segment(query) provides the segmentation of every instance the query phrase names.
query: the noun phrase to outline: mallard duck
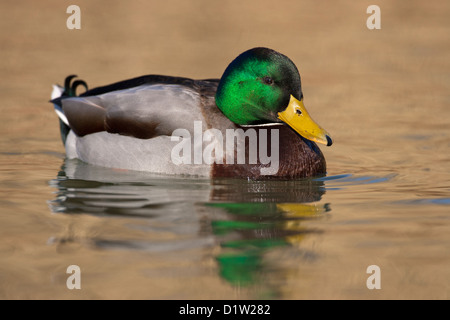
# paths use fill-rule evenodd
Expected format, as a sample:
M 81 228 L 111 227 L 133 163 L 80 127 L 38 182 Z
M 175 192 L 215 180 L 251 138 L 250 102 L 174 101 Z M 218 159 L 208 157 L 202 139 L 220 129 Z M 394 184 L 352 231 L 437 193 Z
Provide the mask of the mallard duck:
M 333 143 L 329 134 L 312 120 L 304 106 L 300 75 L 296 66 L 287 56 L 268 48 L 259 47 L 243 52 L 229 64 L 220 79 L 193 80 L 188 78 L 157 75 L 147 75 L 88 90 L 86 82 L 79 80 L 72 81 L 77 76 L 70 76 L 66 78 L 64 87 L 54 86 L 51 101 L 60 120 L 61 134 L 68 158 L 76 158 L 91 164 L 106 167 L 159 173 L 211 177 L 232 177 L 256 179 L 265 178 L 294 178 L 318 176 L 326 174 L 326 161 L 316 142 L 329 146 Z M 86 91 L 76 97 L 77 86 L 84 86 Z

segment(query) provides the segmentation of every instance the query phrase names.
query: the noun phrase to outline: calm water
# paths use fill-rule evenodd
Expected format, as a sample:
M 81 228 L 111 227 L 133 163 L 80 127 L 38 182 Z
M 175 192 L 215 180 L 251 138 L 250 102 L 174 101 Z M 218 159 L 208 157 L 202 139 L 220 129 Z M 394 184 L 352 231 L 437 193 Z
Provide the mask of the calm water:
M 160 4 L 134 1 L 105 9 L 100 0 L 95 4 L 79 1 L 83 11 L 83 30 L 70 31 L 65 28 L 65 6 L 49 0 L 49 10 L 41 11 L 36 3 L 24 1 L 22 5 L 1 3 L 0 40 L 2 47 L 0 69 L 3 73 L 0 134 L 0 299 L 450 299 L 450 46 L 448 42 L 450 5 L 446 2 L 427 4 L 413 1 L 411 7 L 381 0 L 382 30 L 370 31 L 365 27 L 366 5 L 338 5 L 332 10 L 313 1 L 297 2 L 275 14 L 272 2 L 257 5 L 225 3 L 220 7 L 212 7 L 201 1 Z M 331 148 L 321 147 L 329 164 L 326 177 L 289 181 L 251 181 L 236 179 L 215 180 L 165 176 L 95 167 L 76 160 L 66 160 L 59 136 L 57 119 L 48 101 L 52 84 L 75 72 L 93 86 L 147 73 L 158 73 L 202 78 L 219 77 L 227 63 L 238 53 L 256 45 L 270 46 L 290 56 L 301 72 L 306 105 L 315 120 L 330 132 L 335 142 Z M 81 269 L 81 290 L 67 290 L 67 266 L 78 265 Z M 381 289 L 368 290 L 368 266 L 379 266 Z

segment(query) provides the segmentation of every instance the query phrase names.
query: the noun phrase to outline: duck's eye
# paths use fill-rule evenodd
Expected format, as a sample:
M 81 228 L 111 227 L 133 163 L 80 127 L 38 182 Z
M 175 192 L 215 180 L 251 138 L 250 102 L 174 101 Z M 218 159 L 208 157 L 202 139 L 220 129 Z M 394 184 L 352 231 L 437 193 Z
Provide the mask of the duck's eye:
M 263 79 L 264 83 L 268 85 L 272 85 L 274 82 L 272 78 L 268 76 L 265 76 Z
M 303 114 L 301 113 L 303 112 L 299 109 L 296 109 L 296 113 L 299 115 Z

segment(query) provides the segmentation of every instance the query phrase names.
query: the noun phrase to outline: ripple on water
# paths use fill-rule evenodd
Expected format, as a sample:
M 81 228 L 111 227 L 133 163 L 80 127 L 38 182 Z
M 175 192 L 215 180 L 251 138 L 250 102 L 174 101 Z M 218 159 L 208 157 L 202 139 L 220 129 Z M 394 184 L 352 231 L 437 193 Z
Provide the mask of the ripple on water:
M 403 200 L 394 202 L 394 204 L 405 205 L 427 205 L 431 204 L 436 205 L 450 205 L 450 198 L 423 198 L 423 199 Z
M 326 190 L 339 190 L 343 188 L 355 185 L 372 184 L 381 183 L 390 181 L 398 175 L 394 174 L 389 174 L 385 176 L 357 176 L 353 174 L 339 174 L 341 175 L 328 176 L 315 179 L 313 180 L 317 181 L 321 181 L 325 182 L 325 186 Z

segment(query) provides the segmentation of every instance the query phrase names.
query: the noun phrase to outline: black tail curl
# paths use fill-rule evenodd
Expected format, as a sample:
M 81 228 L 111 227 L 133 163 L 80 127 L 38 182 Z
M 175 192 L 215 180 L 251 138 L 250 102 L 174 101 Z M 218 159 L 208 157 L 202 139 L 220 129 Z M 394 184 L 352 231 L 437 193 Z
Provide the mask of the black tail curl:
M 77 96 L 76 91 L 77 89 L 80 85 L 84 87 L 86 91 L 88 90 L 88 86 L 86 82 L 83 80 L 76 80 L 72 82 L 73 79 L 77 77 L 77 75 L 70 75 L 65 78 L 64 85 L 64 90 L 63 95 L 72 97 Z
M 86 82 L 83 80 L 76 80 L 72 82 L 73 79 L 77 77 L 77 75 L 70 75 L 65 78 L 64 85 L 64 91 L 63 91 L 61 96 L 57 98 L 51 100 L 49 101 L 61 107 L 61 100 L 65 98 L 72 97 L 77 97 L 77 92 L 76 94 L 77 89 L 80 85 L 84 87 L 86 91 L 88 90 L 88 86 Z

